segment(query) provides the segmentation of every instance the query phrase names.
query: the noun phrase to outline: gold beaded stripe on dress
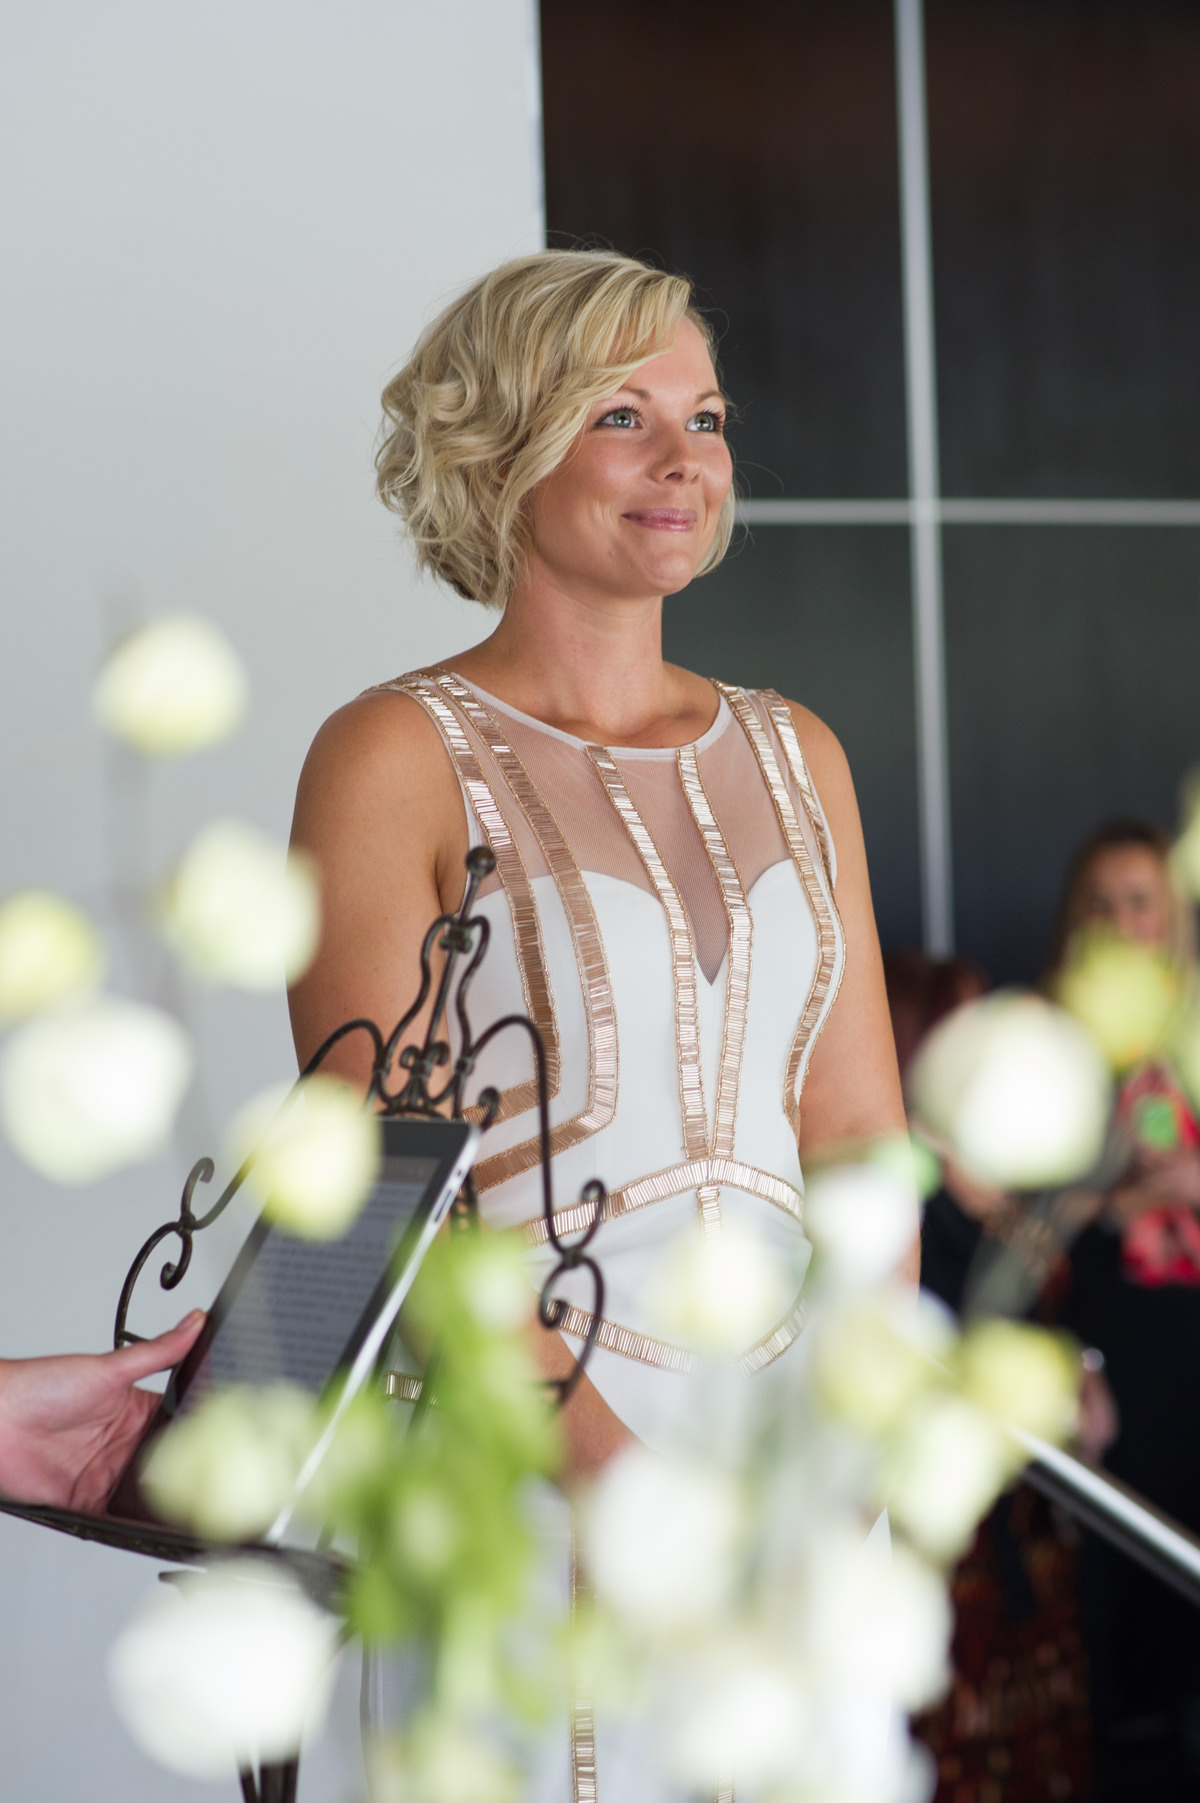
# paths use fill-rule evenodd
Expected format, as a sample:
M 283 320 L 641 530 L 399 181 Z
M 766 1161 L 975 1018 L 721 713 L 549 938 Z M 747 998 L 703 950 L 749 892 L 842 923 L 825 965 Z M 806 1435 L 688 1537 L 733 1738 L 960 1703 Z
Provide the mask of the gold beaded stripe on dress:
M 594 1710 L 590 1687 L 584 1683 L 576 1663 L 570 1673 L 570 1727 L 573 1803 L 598 1803 L 598 1791 Z M 571 1624 L 576 1629 L 580 1617 L 594 1607 L 594 1591 L 583 1576 L 573 1526 L 571 1549 Z
M 596 1344 L 619 1355 L 655 1368 L 686 1374 L 696 1369 L 696 1355 L 691 1351 L 602 1317 L 596 1335 Z M 753 1375 L 775 1361 L 798 1337 L 807 1317 L 807 1303 L 800 1295 L 783 1319 L 740 1357 L 738 1363 L 747 1374 Z M 590 1311 L 573 1306 L 567 1309 L 558 1324 L 560 1333 L 582 1341 L 587 1338 L 596 1316 Z
M 587 1103 L 581 1113 L 551 1129 L 552 1154 L 573 1146 L 609 1124 L 615 1114 L 618 1068 L 615 1012 L 602 941 L 586 887 L 549 810 L 493 718 L 469 689 L 449 673 L 430 672 L 399 679 L 393 685 L 426 706 L 446 743 L 480 827 L 494 851 L 491 834 L 495 821 L 509 834 L 500 805 L 468 741 L 466 720 L 453 703 L 468 705 L 481 739 L 502 760 L 506 781 L 534 833 L 564 906 L 581 976 L 589 1042 Z M 473 1172 L 479 1194 L 533 1168 L 540 1162 L 540 1142 L 536 1135 L 507 1150 L 480 1161 Z M 524 992 L 528 993 L 524 966 L 534 946 L 518 932 L 513 937 Z M 536 1104 L 536 1083 L 519 1086 L 528 1096 L 527 1109 Z M 553 1022 L 552 990 L 542 964 L 550 1017 Z M 513 901 L 498 856 L 497 869 L 511 906 Z M 520 867 L 536 922 L 536 907 L 522 863 Z M 540 927 L 535 952 L 541 958 Z
M 787 705 L 775 691 L 766 690 L 758 692 L 766 707 L 786 756 L 791 774 L 802 797 L 816 836 L 828 886 L 832 889 L 834 879 L 832 853 L 825 818 L 817 799 L 808 768 Z
M 472 807 L 496 859 L 496 869 L 507 898 L 518 948 L 518 962 L 527 1013 L 539 1028 L 545 1043 L 548 1087 L 551 1097 L 558 1094 L 561 1080 L 560 1044 L 536 904 L 520 852 L 457 717 L 430 685 L 417 677 L 400 678 L 379 687 L 408 695 L 426 708 L 447 746 Z M 535 1078 L 503 1091 L 497 1121 L 518 1116 L 537 1105 L 537 1087 Z
M 717 683 L 750 741 L 775 807 L 779 822 L 810 904 L 818 935 L 818 957 L 809 994 L 787 1057 L 783 1089 L 784 1111 L 798 1131 L 799 1094 L 820 1026 L 840 987 L 841 968 L 838 954 L 842 936 L 834 898 L 814 864 L 766 730 L 747 692 L 723 683 Z
M 752 917 L 740 876 L 723 838 L 704 787 L 694 744 L 678 749 L 677 762 L 682 789 L 719 883 L 729 927 L 729 949 L 726 983 L 724 1027 L 709 1153 L 725 1156 L 733 1151 L 742 1054 L 747 1023 L 752 941 Z M 697 1190 L 705 1223 L 719 1219 L 719 1191 L 706 1186 Z
M 802 1221 L 802 1196 L 796 1188 L 783 1179 L 733 1158 L 705 1157 L 671 1166 L 608 1192 L 601 1219 L 608 1221 L 706 1185 L 729 1186 L 754 1195 Z M 581 1203 L 555 1211 L 555 1228 L 561 1233 L 580 1231 L 590 1223 L 594 1211 L 592 1203 Z M 524 1230 L 531 1246 L 545 1243 L 549 1232 L 541 1216 L 531 1219 Z
M 552 1153 L 574 1145 L 608 1125 L 615 1116 L 618 1074 L 618 1045 L 615 1008 L 603 942 L 586 882 L 548 805 L 493 714 L 453 672 L 439 672 L 434 679 L 445 695 L 451 698 L 486 747 L 537 840 L 541 853 L 559 894 L 570 931 L 585 1008 L 589 1040 L 588 1099 L 582 1112 L 551 1131 Z M 476 1186 L 481 1193 L 538 1164 L 541 1144 L 536 1138 L 488 1158 L 475 1167 Z

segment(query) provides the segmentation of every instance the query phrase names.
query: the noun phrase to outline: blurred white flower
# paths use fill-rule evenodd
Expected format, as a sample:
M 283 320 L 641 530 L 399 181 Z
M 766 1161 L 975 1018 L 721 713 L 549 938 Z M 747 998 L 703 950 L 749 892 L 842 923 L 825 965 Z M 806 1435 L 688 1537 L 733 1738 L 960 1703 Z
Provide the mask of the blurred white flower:
M 1063 1337 L 1022 1323 L 993 1319 L 974 1324 L 963 1336 L 957 1355 L 958 1379 L 967 1398 L 1003 1422 L 1055 1443 L 1070 1437 L 1076 1422 L 1080 1371 L 1077 1353 Z
M 52 893 L 32 890 L 14 894 L 0 905 L 0 1020 L 16 1020 L 97 985 L 103 976 L 107 958 L 101 942 L 86 914 Z
M 709 1793 L 735 1775 L 739 1787 L 768 1786 L 794 1779 L 812 1723 L 812 1709 L 798 1669 L 771 1655 L 769 1649 L 733 1633 L 698 1666 L 689 1661 L 680 1674 L 680 1704 L 667 1710 L 667 1758 L 676 1777 L 690 1788 Z
M 230 1148 L 236 1163 L 254 1157 L 247 1181 L 263 1201 L 274 1223 L 297 1235 L 315 1239 L 333 1239 L 345 1231 L 366 1201 L 379 1167 L 381 1139 L 379 1116 L 364 1109 L 361 1096 L 338 1079 L 318 1074 L 301 1081 L 299 1094 L 284 1107 L 290 1088 L 282 1085 L 259 1094 L 239 1113 L 229 1131 Z
M 303 1736 L 319 1727 L 328 1704 L 337 1640 L 336 1621 L 309 1600 L 275 1562 L 246 1558 L 177 1579 L 169 1588 L 157 1584 L 138 1616 L 115 1643 L 109 1658 L 110 1685 L 117 1711 L 141 1749 L 167 1767 L 204 1780 L 229 1779 L 236 1768 L 262 1760 L 279 1761 L 295 1755 Z
M 13 1034 L 0 1058 L 0 1118 L 13 1145 L 34 1168 L 62 1183 L 85 1183 L 156 1154 L 165 1143 L 192 1072 L 192 1054 L 187 1036 L 176 1021 L 156 1008 L 117 999 L 105 998 L 28 1022 Z
M 801 1606 L 810 1658 L 823 1688 L 848 1689 L 913 1711 L 928 1706 L 943 1693 L 949 1676 L 948 1655 L 953 1616 L 941 1575 L 901 1543 L 879 1549 L 843 1528 L 814 1539 L 805 1552 L 809 1576 Z
M 164 933 L 196 975 L 252 990 L 268 990 L 302 977 L 316 951 L 320 924 L 319 892 L 314 862 L 303 853 L 288 851 L 244 822 L 226 818 L 212 822 L 196 836 L 174 871 L 159 907 Z
M 814 1176 L 807 1185 L 804 1204 L 804 1224 L 822 1261 L 826 1277 L 839 1289 L 872 1285 L 892 1275 L 913 1246 L 920 1229 L 916 1193 L 911 1177 L 890 1164 L 865 1161 L 831 1167 Z
M 1055 985 L 1056 999 L 1088 1030 L 1116 1071 L 1122 1071 L 1160 1050 L 1168 1035 L 1179 996 L 1179 980 L 1169 960 L 1153 947 L 1127 940 L 1108 930 L 1094 930 L 1075 936 L 1069 958 Z
M 754 1230 L 727 1218 L 713 1231 L 698 1230 L 681 1250 L 676 1244 L 664 1258 L 652 1279 L 650 1301 L 658 1330 L 667 1338 L 699 1351 L 721 1354 L 740 1353 L 775 1326 L 793 1298 L 802 1275 L 799 1271 L 790 1286 L 778 1256 L 773 1256 Z
M 1105 1061 L 1091 1036 L 1063 1010 L 1031 994 L 1001 994 L 961 1008 L 933 1030 L 913 1061 L 911 1093 L 918 1115 L 968 1169 L 986 1181 L 1003 1186 L 1034 1187 L 1066 1183 L 1082 1175 L 1095 1162 L 1103 1144 L 1110 1110 L 1110 1085 Z
M 697 1462 L 665 1458 L 636 1445 L 609 1462 L 589 1493 L 583 1509 L 583 1556 L 600 1598 L 633 1626 L 659 1630 L 683 1627 L 711 1616 L 722 1605 L 732 1585 L 743 1518 L 742 1502 L 734 1481 L 712 1467 Z
M 818 1320 L 813 1329 L 816 1386 L 823 1403 L 833 1414 L 863 1434 L 874 1436 L 887 1432 L 921 1392 L 942 1381 L 937 1364 L 950 1356 L 956 1336 L 947 1313 L 925 1296 L 891 1290 L 841 1306 Z
M 976 1525 L 1020 1463 L 1009 1437 L 996 1421 L 970 1403 L 948 1392 L 935 1392 L 917 1400 L 888 1449 L 885 1474 L 886 1498 L 890 1512 L 916 1543 L 935 1558 L 946 1559 L 958 1555 L 969 1542 Z
M 94 716 L 103 729 L 148 757 L 171 757 L 194 752 L 227 738 L 240 722 L 247 702 L 248 684 L 243 662 L 217 627 L 201 617 L 179 615 L 164 617 L 134 631 L 115 648 L 102 667 L 93 695 Z
M 464 1249 L 457 1280 L 469 1310 L 482 1327 L 497 1333 L 514 1333 L 530 1319 L 535 1307 L 535 1295 L 526 1275 L 520 1252 L 508 1241 L 495 1234 L 473 1235 Z
M 210 1393 L 193 1411 L 174 1422 L 154 1444 L 143 1472 L 143 1483 L 158 1514 L 205 1539 L 218 1542 L 255 1538 L 266 1530 L 292 1495 L 298 1473 L 318 1431 L 311 1397 L 295 1387 L 281 1384 L 268 1387 L 233 1386 Z

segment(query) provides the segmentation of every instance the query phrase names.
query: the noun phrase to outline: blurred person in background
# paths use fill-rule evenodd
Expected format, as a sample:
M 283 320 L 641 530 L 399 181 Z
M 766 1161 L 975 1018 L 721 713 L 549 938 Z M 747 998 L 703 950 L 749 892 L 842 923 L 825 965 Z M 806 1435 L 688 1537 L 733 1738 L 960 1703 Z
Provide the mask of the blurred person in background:
M 1020 1483 L 997 1503 L 954 1573 L 951 1590 L 955 1613 L 952 1686 L 946 1699 L 913 1725 L 938 1762 L 937 1803 L 1041 1803 L 1041 1799 L 1086 1799 L 1092 1795 L 1089 1698 L 1072 1531 L 1029 1486 Z M 958 1315 L 968 1306 L 981 1255 L 1002 1245 L 1027 1266 L 1031 1290 L 1053 1293 L 1056 1263 L 1016 1197 L 977 1181 L 943 1155 L 940 1186 L 924 1204 L 921 1285 Z M 902 1076 L 927 1033 L 954 1009 L 979 999 L 988 988 L 984 971 L 964 958 L 934 959 L 913 951 L 885 959 L 885 978 Z M 1081 1388 L 1080 1451 L 1094 1459 L 1115 1427 L 1104 1380 L 1085 1373 Z
M 1193 1531 L 1200 1531 L 1200 1218 L 1200 1126 L 1168 1061 L 1156 1056 L 1127 1073 L 1119 1088 L 1115 1113 L 1129 1147 L 1125 1168 L 1073 1248 L 1062 1320 L 1083 1342 L 1101 1351 L 1119 1411 L 1120 1429 L 1104 1458 L 1108 1470 Z M 1092 1660 L 1097 1738 L 1095 1754 L 1097 1797 L 1200 1798 L 1200 1612 L 1117 1552 L 1088 1536 L 1082 1562 L 1085 1623 Z M 1118 819 L 1101 826 L 1077 849 L 1069 869 L 1053 938 L 1046 984 L 1052 990 L 1081 932 L 1101 928 L 1164 954 L 1185 986 L 1195 978 L 1194 927 L 1191 908 L 1172 882 L 1169 838 L 1143 819 Z

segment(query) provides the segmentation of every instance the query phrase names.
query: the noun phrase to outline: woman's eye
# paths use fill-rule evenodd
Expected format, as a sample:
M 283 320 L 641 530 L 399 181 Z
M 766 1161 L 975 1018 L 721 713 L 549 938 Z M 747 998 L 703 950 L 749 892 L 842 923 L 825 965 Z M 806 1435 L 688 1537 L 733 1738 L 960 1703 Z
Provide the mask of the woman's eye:
M 621 406 L 609 410 L 598 423 L 602 425 L 614 425 L 620 428 L 629 429 L 636 425 L 638 417 L 637 410 L 627 406 Z
M 701 432 L 714 433 L 719 434 L 723 433 L 725 421 L 722 413 L 711 410 L 706 410 L 695 414 L 689 424 L 689 429 Z

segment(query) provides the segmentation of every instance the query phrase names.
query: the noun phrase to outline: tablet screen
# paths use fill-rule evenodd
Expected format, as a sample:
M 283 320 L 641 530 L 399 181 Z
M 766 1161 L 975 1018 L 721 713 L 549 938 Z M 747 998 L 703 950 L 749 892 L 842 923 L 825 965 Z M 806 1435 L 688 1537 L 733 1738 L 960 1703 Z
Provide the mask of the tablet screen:
M 251 1254 L 236 1286 L 237 1267 L 214 1310 L 214 1336 L 180 1403 L 182 1414 L 210 1384 L 290 1382 L 318 1394 L 347 1359 L 350 1343 L 406 1235 L 415 1222 L 440 1162 L 436 1157 L 385 1157 L 380 1177 L 354 1225 L 341 1238 L 326 1242 L 300 1239 L 276 1230 L 252 1236 L 242 1255 Z
M 362 1382 L 379 1353 L 425 1251 L 467 1172 L 479 1135 L 464 1121 L 392 1119 L 382 1121 L 382 1155 L 378 1175 L 365 1205 L 344 1236 L 330 1241 L 305 1240 L 272 1227 L 265 1214 L 254 1226 L 213 1305 L 199 1339 L 171 1377 L 159 1409 L 109 1501 L 110 1515 L 145 1520 L 147 1510 L 136 1476 L 149 1441 L 173 1419 L 188 1413 L 214 1386 L 290 1382 L 318 1396 L 337 1374 L 351 1371 L 355 1386 Z

